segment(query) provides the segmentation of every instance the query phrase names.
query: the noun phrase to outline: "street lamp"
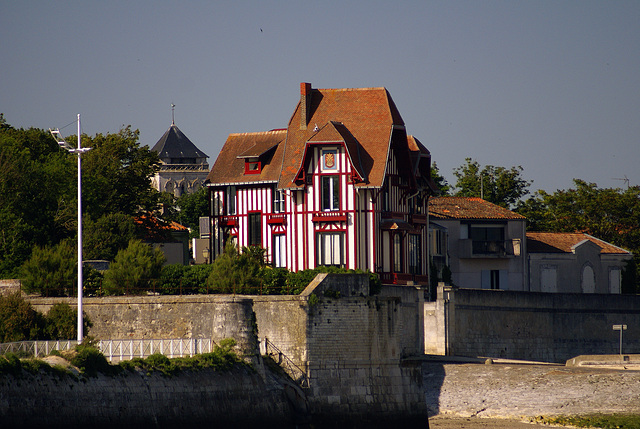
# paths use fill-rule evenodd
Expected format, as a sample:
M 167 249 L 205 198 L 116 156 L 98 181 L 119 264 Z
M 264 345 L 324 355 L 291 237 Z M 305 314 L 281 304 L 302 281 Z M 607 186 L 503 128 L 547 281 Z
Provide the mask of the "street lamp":
M 80 113 L 77 116 L 77 149 L 66 142 L 61 134 L 59 129 L 49 130 L 59 146 L 70 152 L 78 155 L 77 162 L 77 181 L 78 217 L 77 221 L 78 225 L 77 237 L 78 259 L 78 301 L 77 306 L 78 310 L 77 319 L 77 340 L 80 344 L 83 339 L 83 326 L 82 305 L 83 283 L 82 245 L 82 214 L 81 191 L 81 154 L 88 151 L 92 148 L 81 148 L 81 126 Z

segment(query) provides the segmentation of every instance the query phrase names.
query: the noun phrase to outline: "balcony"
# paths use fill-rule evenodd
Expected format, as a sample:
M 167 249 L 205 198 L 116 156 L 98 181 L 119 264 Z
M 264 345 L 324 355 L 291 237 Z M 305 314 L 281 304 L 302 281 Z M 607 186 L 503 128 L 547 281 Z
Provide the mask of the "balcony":
M 224 227 L 234 227 L 238 225 L 238 216 L 236 215 L 229 215 L 227 216 L 221 216 L 218 218 L 219 226 Z
M 312 222 L 347 222 L 347 213 L 343 212 L 335 211 L 324 211 L 322 212 L 315 212 L 312 216 Z
M 520 256 L 521 252 L 521 239 L 498 240 L 484 241 L 468 239 L 461 239 L 459 242 L 459 258 L 510 258 Z

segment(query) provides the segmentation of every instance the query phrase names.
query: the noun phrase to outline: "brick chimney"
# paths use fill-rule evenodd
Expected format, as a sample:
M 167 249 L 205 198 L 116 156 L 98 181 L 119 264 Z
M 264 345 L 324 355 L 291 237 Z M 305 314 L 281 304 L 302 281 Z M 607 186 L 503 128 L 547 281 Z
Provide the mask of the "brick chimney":
M 306 130 L 308 125 L 310 109 L 311 91 L 311 83 L 304 83 L 304 82 L 300 84 L 300 89 L 301 97 L 300 102 L 301 110 L 300 121 L 301 119 L 300 128 L 302 130 Z

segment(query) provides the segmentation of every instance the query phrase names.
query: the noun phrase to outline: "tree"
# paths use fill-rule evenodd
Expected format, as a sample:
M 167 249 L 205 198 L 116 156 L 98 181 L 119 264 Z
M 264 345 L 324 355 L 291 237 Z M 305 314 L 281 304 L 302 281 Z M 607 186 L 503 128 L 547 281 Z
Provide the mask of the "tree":
M 22 287 L 26 293 L 39 293 L 44 296 L 73 296 L 77 295 L 76 287 L 77 263 L 75 247 L 69 241 L 65 240 L 54 246 L 38 247 L 34 248 L 30 259 L 24 263 L 21 269 L 22 283 Z
M 39 339 L 43 338 L 45 322 L 43 316 L 32 308 L 33 307 L 21 297 L 20 292 L 17 292 L 8 296 L 0 296 L 0 343 L 14 342 Z
M 262 280 L 261 275 L 261 271 L 265 266 L 265 249 L 258 246 L 243 247 L 241 254 L 230 240 L 225 247 L 224 253 L 218 256 L 212 265 L 212 270 L 207 282 L 211 288 L 217 292 L 222 293 L 247 294 L 258 293 Z
M 450 195 L 451 187 L 445 178 L 441 175 L 436 163 L 434 161 L 431 167 L 431 177 L 433 181 L 434 181 L 441 196 L 445 196 Z
M 523 197 L 529 193 L 528 188 L 532 182 L 522 179 L 521 174 L 524 169 L 520 166 L 507 168 L 488 165 L 481 169 L 478 162 L 469 158 L 465 159 L 466 164 L 454 169 L 454 174 L 457 178 L 454 195 L 461 197 L 481 197 L 490 202 L 506 208 L 511 208 L 517 204 Z
M 139 131 L 128 126 L 115 134 L 96 134 L 94 138 L 83 136 L 83 146 L 93 148 L 83 156 L 83 200 L 87 213 L 95 220 L 108 213 L 122 213 L 132 215 L 142 212 L 154 211 L 157 207 L 159 194 L 151 185 L 150 177 L 158 170 L 160 163 L 157 153 L 150 150 L 147 146 L 141 147 L 138 141 Z
M 165 260 L 164 254 L 158 249 L 154 249 L 149 245 L 137 240 L 131 240 L 127 248 L 118 252 L 114 261 L 104 275 L 103 289 L 106 295 L 137 294 L 153 289 L 151 288 L 160 277 L 161 270 Z
M 196 192 L 188 194 L 184 194 L 179 198 L 177 199 L 176 204 L 179 210 L 177 214 L 177 222 L 191 229 L 192 231 L 192 237 L 199 237 L 199 218 L 207 215 L 209 207 L 208 197 L 208 193 L 207 189 L 203 187 Z
M 137 238 L 136 226 L 132 217 L 122 213 L 109 213 L 94 221 L 88 218 L 83 229 L 84 251 L 84 258 L 90 260 L 97 259 L 113 261 L 119 251 L 126 248 L 131 240 Z
M 73 309 L 66 303 L 56 303 L 51 308 L 45 317 L 45 330 L 47 338 L 54 340 L 62 340 L 77 339 L 77 311 Z M 85 314 L 83 314 L 83 332 L 87 332 L 88 328 L 92 326 L 92 324 Z

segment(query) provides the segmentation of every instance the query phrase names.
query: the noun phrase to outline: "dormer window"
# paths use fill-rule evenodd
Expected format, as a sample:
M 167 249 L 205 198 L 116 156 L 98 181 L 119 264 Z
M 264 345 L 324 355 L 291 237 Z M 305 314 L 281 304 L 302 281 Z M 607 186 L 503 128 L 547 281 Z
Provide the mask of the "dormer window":
M 261 172 L 261 163 L 258 158 L 245 158 L 245 174 L 260 174 Z

